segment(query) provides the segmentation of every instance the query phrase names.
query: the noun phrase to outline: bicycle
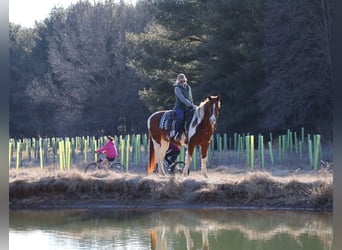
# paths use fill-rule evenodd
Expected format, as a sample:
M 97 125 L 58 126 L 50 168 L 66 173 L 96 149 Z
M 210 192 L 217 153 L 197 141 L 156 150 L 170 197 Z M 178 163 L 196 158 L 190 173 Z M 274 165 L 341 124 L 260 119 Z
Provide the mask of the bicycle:
M 107 168 L 104 167 L 101 162 L 102 162 L 102 159 L 100 158 L 95 162 L 89 163 L 85 168 L 85 173 L 89 172 L 93 172 L 102 169 L 107 169 Z M 108 169 L 115 172 L 124 172 L 124 165 L 119 162 L 115 160 L 111 162 L 109 162 Z
M 177 173 L 182 174 L 185 166 L 185 162 L 180 160 L 179 161 L 171 162 L 171 164 L 170 165 L 166 159 L 164 159 L 163 164 L 164 169 L 170 174 L 172 174 L 172 175 Z M 190 172 L 190 168 L 188 168 L 188 176 Z M 155 171 L 158 171 L 158 164 L 157 166 Z

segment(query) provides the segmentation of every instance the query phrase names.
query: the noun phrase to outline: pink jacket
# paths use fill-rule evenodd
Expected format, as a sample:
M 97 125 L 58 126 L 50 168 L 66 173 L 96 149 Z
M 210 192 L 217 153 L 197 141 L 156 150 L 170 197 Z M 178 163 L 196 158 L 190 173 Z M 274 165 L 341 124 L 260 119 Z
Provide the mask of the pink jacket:
M 96 150 L 96 153 L 105 153 L 108 158 L 113 158 L 117 157 L 118 154 L 117 151 L 116 147 L 113 141 L 108 141 L 104 146 Z

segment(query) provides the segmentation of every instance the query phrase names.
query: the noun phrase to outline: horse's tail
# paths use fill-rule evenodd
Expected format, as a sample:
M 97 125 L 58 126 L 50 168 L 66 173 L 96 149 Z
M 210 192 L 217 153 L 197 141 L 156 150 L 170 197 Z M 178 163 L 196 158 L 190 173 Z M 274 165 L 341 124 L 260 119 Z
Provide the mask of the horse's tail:
M 154 169 L 155 169 L 156 161 L 155 156 L 154 147 L 151 135 L 149 135 L 149 159 L 147 169 L 147 173 L 149 174 L 153 173 Z

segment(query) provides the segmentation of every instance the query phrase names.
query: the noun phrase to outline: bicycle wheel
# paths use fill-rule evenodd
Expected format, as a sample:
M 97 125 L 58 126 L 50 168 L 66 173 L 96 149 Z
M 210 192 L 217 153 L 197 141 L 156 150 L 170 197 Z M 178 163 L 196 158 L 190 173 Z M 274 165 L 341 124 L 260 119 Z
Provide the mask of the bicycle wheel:
M 173 165 L 174 171 L 174 173 L 178 173 L 182 174 L 183 172 L 183 170 L 185 166 L 185 162 L 183 161 L 178 161 L 173 164 L 174 166 Z M 190 168 L 188 168 L 188 176 L 190 172 Z
M 85 173 L 89 172 L 93 172 L 99 169 L 99 166 L 97 162 L 93 162 L 93 163 L 88 164 L 85 169 Z
M 111 163 L 109 168 L 113 171 L 118 172 L 122 172 L 124 171 L 124 167 L 123 164 L 122 164 L 119 162 L 113 162 Z

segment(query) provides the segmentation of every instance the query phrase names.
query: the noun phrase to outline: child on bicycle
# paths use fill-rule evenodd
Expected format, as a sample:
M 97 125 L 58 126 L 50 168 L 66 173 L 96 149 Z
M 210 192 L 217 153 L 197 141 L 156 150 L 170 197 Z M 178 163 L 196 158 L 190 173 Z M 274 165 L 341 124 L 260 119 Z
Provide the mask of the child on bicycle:
M 170 172 L 174 172 L 174 165 L 170 165 L 173 163 L 174 163 L 180 152 L 180 147 L 170 142 L 168 150 L 166 152 L 165 159 L 169 166 L 171 166 L 169 170 Z
M 106 156 L 106 158 L 102 160 L 102 162 L 100 163 L 104 164 L 104 165 L 107 169 L 110 161 L 111 162 L 114 161 L 117 156 L 118 155 L 116 146 L 115 145 L 114 139 L 112 136 L 108 135 L 107 137 L 107 141 L 105 145 L 95 151 L 97 153 L 104 153 Z

